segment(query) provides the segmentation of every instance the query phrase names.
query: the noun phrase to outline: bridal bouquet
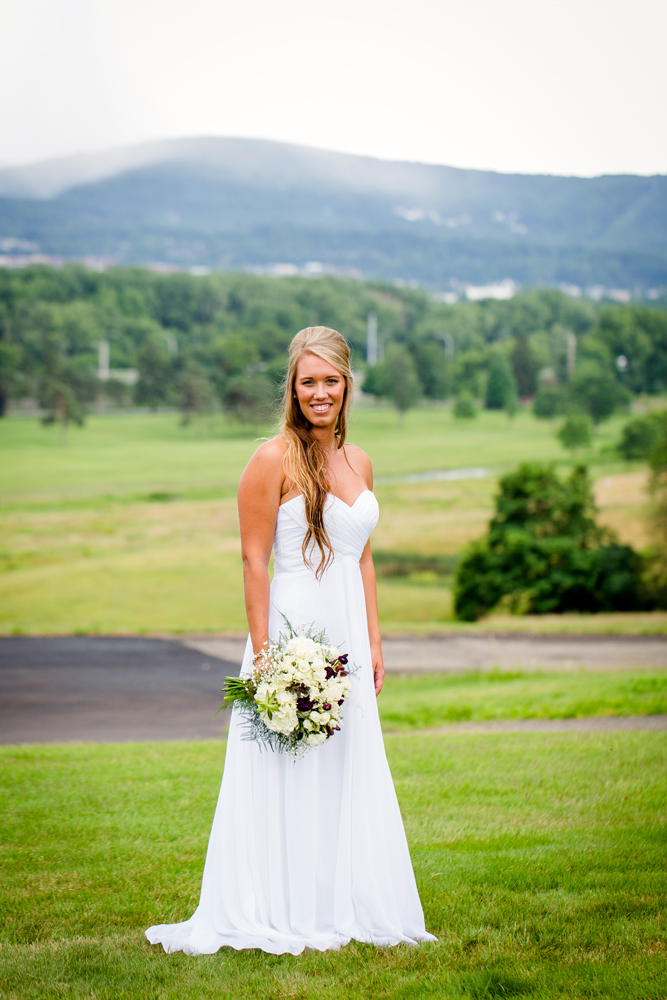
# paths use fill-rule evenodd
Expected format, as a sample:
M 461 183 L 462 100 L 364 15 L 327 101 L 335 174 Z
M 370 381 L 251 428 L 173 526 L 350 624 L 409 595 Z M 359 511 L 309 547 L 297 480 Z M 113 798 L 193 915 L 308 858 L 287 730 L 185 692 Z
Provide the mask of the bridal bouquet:
M 308 748 L 326 742 L 340 727 L 343 705 L 351 686 L 347 666 L 348 658 L 330 644 L 324 631 L 312 625 L 294 629 L 285 617 L 288 635 L 280 634 L 278 639 L 253 658 L 253 671 L 250 677 L 225 678 L 223 708 L 234 706 L 246 717 L 249 729 L 248 737 L 272 749 L 296 756 Z

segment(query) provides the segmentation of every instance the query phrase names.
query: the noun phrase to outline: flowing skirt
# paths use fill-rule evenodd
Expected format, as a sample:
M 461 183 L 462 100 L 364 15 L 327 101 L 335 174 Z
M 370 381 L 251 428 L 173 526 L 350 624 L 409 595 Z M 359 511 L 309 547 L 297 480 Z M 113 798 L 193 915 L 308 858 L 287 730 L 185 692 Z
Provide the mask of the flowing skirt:
M 223 777 L 206 858 L 199 905 L 192 918 L 182 923 L 152 926 L 145 933 L 150 943 L 161 943 L 167 952 L 181 950 L 192 955 L 213 953 L 224 946 L 261 949 L 274 954 L 338 948 L 353 939 L 382 946 L 437 940 L 426 932 L 403 825 L 384 748 L 375 695 L 362 580 L 357 561 L 337 558 L 318 583 L 310 571 L 277 573 L 271 585 L 270 635 L 275 638 L 284 626 L 283 613 L 294 626 L 316 622 L 359 669 L 352 677 L 352 693 L 345 706 L 343 730 L 296 761 L 244 739 L 244 721 L 232 712 Z M 243 670 L 249 670 L 251 651 L 248 644 Z

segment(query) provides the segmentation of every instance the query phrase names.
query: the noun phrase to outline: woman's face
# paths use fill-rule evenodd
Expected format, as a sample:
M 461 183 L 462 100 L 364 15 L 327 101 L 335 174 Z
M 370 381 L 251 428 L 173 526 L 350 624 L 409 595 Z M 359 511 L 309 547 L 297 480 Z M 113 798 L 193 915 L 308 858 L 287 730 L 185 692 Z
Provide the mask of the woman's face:
M 323 429 L 334 428 L 344 400 L 346 385 L 345 379 L 338 370 L 325 360 L 311 353 L 304 353 L 298 361 L 294 388 L 302 413 L 313 427 Z

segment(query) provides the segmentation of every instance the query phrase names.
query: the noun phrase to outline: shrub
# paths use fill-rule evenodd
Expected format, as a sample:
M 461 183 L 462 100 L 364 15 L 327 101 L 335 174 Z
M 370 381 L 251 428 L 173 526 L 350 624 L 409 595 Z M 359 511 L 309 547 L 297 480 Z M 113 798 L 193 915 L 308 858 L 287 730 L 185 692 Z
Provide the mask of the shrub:
M 533 412 L 536 417 L 542 419 L 552 419 L 563 414 L 566 408 L 566 395 L 564 391 L 561 387 L 555 385 L 543 384 L 539 388 L 534 398 L 533 405 Z
M 474 403 L 472 396 L 467 390 L 463 390 L 459 394 L 456 399 L 453 409 L 453 415 L 459 419 L 471 419 L 477 417 L 477 408 Z
M 622 430 L 621 438 L 616 447 L 620 454 L 628 461 L 648 459 L 652 449 L 659 439 L 659 421 L 652 415 L 634 417 L 626 423 Z
M 471 546 L 458 567 L 455 589 L 455 612 L 460 619 L 472 621 L 487 613 L 505 598 L 513 612 L 538 614 L 568 611 L 605 611 L 638 610 L 651 605 L 642 581 L 643 559 L 629 547 L 619 544 L 597 526 L 590 483 L 585 468 L 578 466 L 566 481 L 559 480 L 552 468 L 528 462 L 502 479 L 487 537 Z
M 557 432 L 557 436 L 566 449 L 574 451 L 580 448 L 590 446 L 591 442 L 591 423 L 589 417 L 585 414 L 571 414 L 566 419 Z

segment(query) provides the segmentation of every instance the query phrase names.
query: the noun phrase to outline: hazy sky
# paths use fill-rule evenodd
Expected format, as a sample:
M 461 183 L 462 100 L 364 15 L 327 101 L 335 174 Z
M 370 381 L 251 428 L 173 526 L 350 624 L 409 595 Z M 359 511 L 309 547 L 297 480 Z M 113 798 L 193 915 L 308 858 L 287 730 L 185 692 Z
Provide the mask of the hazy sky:
M 155 138 L 206 135 L 246 136 L 275 139 L 375 156 L 508 171 L 590 175 L 601 173 L 667 173 L 667 91 L 664 62 L 667 4 L 657 0 L 306 0 L 0 0 L 0 163 L 19 163 Z

